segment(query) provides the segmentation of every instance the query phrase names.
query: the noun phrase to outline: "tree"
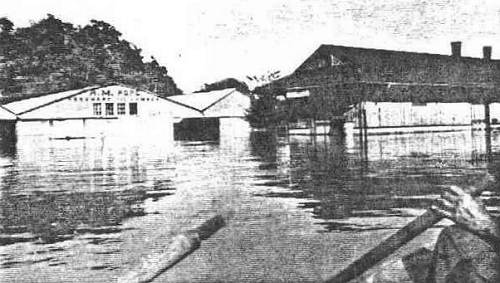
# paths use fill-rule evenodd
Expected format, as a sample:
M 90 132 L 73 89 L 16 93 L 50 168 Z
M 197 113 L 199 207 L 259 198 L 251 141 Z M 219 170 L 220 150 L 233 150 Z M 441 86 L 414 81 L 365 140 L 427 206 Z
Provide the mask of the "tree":
M 155 60 L 144 63 L 140 48 L 121 38 L 122 34 L 110 24 L 103 21 L 93 20 L 88 24 L 82 27 L 76 27 L 70 23 L 64 22 L 49 13 L 47 17 L 27 27 L 14 29 L 14 24 L 6 18 L 0 18 L 0 61 L 0 88 L 5 97 L 21 97 L 33 94 L 62 91 L 97 84 L 124 83 L 139 88 L 152 90 L 163 96 L 181 94 L 174 81 L 168 74 L 166 67 L 162 66 Z
M 151 62 L 145 63 L 145 68 L 148 79 L 147 88 L 151 91 L 157 93 L 159 96 L 164 97 L 180 94 L 182 93 L 178 88 L 170 76 L 168 76 L 168 71 L 165 67 L 160 65 L 154 57 L 151 57 Z
M 0 34 L 4 35 L 6 34 L 10 34 L 13 30 L 14 24 L 8 19 L 9 18 L 4 17 L 0 18 L 0 30 L 1 30 Z
M 234 78 L 228 78 L 209 84 L 205 84 L 203 88 L 196 92 L 205 92 L 209 91 L 220 90 L 230 88 L 234 88 L 243 93 L 250 93 L 249 88 L 247 84 Z
M 252 97 L 250 109 L 247 112 L 246 118 L 252 127 L 261 128 L 272 128 L 278 125 L 280 121 L 284 120 L 285 115 L 277 103 L 276 95 L 270 92 L 266 92 L 259 95 L 256 94 Z

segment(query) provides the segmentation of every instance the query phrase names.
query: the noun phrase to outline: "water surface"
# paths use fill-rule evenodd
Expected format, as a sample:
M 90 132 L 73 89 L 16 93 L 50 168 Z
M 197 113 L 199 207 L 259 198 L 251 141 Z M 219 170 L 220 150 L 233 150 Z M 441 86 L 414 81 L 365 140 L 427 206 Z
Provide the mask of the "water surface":
M 483 132 L 465 132 L 370 136 L 366 145 L 354 137 L 340 138 L 336 137 L 282 136 L 267 132 L 255 132 L 237 136 L 223 135 L 216 141 L 172 141 L 169 137 L 139 138 L 102 137 L 76 140 L 56 140 L 43 136 L 23 136 L 16 139 L 3 138 L 0 144 L 0 277 L 7 282 L 110 282 L 137 266 L 146 255 L 159 253 L 173 235 L 194 227 L 218 213 L 227 218 L 227 226 L 203 243 L 201 248 L 161 277 L 159 281 L 218 281 L 235 282 L 316 281 L 327 278 L 388 235 L 421 213 L 447 184 L 461 185 L 473 183 L 480 176 L 498 174 L 499 135 L 493 132 L 490 149 Z M 435 229 L 414 244 L 431 243 L 439 230 Z M 499 205 L 495 191 L 487 201 L 490 206 Z

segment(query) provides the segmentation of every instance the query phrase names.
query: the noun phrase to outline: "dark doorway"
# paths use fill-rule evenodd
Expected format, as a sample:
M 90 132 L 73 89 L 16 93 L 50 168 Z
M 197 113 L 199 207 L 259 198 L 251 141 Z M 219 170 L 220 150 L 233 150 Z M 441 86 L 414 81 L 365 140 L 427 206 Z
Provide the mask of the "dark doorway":
M 213 141 L 218 140 L 220 135 L 219 120 L 218 118 L 190 118 L 184 119 L 181 122 L 174 124 L 174 139 L 177 140 L 200 141 Z
M 3 119 L 0 123 L 0 157 L 14 157 L 16 152 L 16 143 L 17 139 L 16 132 L 16 121 L 3 121 Z

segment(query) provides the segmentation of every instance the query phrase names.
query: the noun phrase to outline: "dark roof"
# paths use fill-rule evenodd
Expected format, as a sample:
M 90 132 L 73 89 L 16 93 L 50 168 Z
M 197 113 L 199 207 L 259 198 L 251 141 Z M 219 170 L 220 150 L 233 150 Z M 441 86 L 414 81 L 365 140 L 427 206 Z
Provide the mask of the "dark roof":
M 352 47 L 333 45 L 321 45 L 314 53 L 299 66 L 291 76 L 313 75 L 317 73 L 327 73 L 341 80 L 352 79 L 359 81 L 431 83 L 462 83 L 466 84 L 475 83 L 497 83 L 499 76 L 500 60 L 485 60 L 481 58 L 459 57 L 437 54 L 422 53 Z

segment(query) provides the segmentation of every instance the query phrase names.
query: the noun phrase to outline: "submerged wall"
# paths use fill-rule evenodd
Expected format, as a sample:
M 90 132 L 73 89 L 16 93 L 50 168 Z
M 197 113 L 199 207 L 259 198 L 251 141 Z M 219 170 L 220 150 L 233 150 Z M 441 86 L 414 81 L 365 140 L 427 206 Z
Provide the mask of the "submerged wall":
M 398 103 L 390 102 L 363 102 L 363 108 L 366 113 L 366 119 L 367 127 L 371 128 L 390 127 L 432 126 L 447 126 L 470 125 L 475 122 L 480 122 L 484 120 L 484 105 L 464 103 L 432 103 L 416 104 L 409 102 Z M 500 120 L 500 103 L 494 103 L 490 105 L 490 117 L 492 122 L 495 123 Z M 357 114 L 360 108 L 356 107 L 347 113 L 350 121 L 354 122 L 355 127 L 359 125 L 359 118 Z
M 113 136 L 130 138 L 139 137 L 144 137 L 167 136 L 173 138 L 173 125 L 172 120 L 165 117 L 157 118 L 150 118 L 128 117 L 129 118 L 111 119 L 86 119 L 38 121 L 18 121 L 16 124 L 16 133 L 18 137 L 27 136 L 44 136 L 52 139 L 77 138 L 96 138 L 104 136 Z

